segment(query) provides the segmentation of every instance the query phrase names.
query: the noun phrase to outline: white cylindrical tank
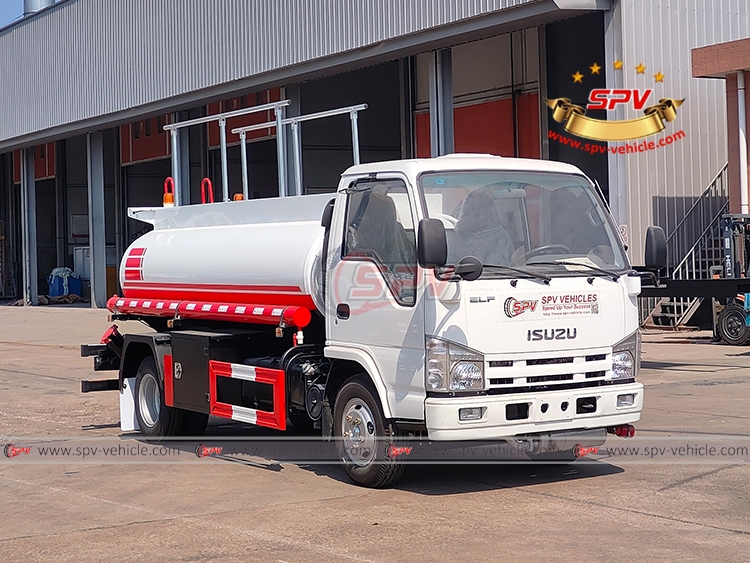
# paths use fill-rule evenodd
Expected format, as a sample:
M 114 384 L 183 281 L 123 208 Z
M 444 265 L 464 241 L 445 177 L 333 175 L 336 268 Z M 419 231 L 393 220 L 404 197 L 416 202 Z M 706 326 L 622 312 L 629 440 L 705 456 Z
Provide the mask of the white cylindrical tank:
M 154 230 L 137 239 L 126 251 L 120 270 L 120 279 L 124 297 L 265 305 L 298 305 L 322 311 L 321 261 L 324 233 L 321 223 L 322 211 L 332 195 L 321 195 L 253 200 L 157 209 L 130 209 L 129 216 L 154 224 Z

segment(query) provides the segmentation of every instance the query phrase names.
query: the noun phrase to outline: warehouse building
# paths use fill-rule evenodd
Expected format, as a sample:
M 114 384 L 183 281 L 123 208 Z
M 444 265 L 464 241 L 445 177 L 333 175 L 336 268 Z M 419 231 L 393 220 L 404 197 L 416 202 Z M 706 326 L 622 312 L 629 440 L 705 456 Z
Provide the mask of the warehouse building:
M 252 198 L 289 194 L 334 191 L 339 174 L 354 162 L 351 113 L 300 123 L 301 143 L 296 149 L 291 128 L 283 124 L 278 136 L 274 109 L 226 119 L 225 136 L 213 116 L 289 99 L 283 118 L 366 104 L 356 117 L 361 162 L 467 152 L 560 160 L 577 165 L 598 182 L 629 245 L 630 260 L 639 264 L 646 226 L 659 223 L 669 234 L 670 260 L 675 268 L 690 249 L 705 242 L 705 229 L 728 198 L 726 100 L 723 82 L 692 78 L 690 49 L 750 36 L 750 14 L 741 0 L 359 0 L 182 0 L 162 3 L 149 0 L 28 0 L 26 17 L 0 30 L 0 264 L 3 298 L 20 297 L 32 305 L 47 290 L 46 275 L 58 265 L 76 269 L 88 281 L 92 306 L 103 306 L 108 295 L 117 292 L 117 267 L 125 248 L 143 232 L 143 224 L 127 218 L 127 207 L 161 205 L 166 177 L 179 177 L 176 198 L 183 204 L 200 202 L 203 179 L 208 178 L 218 199 L 244 191 Z M 654 138 L 654 150 L 639 150 L 636 143 L 599 143 L 596 149 L 577 143 L 552 116 L 545 99 L 567 98 L 584 107 L 595 89 L 617 89 L 640 93 L 652 105 L 664 98 L 685 99 L 675 120 Z M 589 116 L 609 120 L 634 119 L 644 112 L 632 104 L 615 104 L 612 109 L 588 111 Z M 231 130 L 266 123 L 247 135 L 244 145 Z M 171 132 L 166 127 L 190 120 L 203 122 Z M 296 174 L 293 151 L 301 155 L 302 169 Z M 222 143 L 227 153 L 228 168 L 221 167 Z M 248 170 L 248 184 L 243 186 L 243 164 Z

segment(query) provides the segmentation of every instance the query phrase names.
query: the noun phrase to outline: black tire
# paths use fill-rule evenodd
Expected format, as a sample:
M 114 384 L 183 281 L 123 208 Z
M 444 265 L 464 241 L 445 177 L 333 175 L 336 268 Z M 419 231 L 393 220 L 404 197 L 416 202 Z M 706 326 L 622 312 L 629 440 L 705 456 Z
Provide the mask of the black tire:
M 135 387 L 135 408 L 137 420 L 142 434 L 149 438 L 159 438 L 179 435 L 182 428 L 184 411 L 166 406 L 164 400 L 163 386 L 153 357 L 149 356 L 143 359 L 137 371 Z
M 743 306 L 737 303 L 730 303 L 719 313 L 717 321 L 717 330 L 719 335 L 723 341 L 731 345 L 740 346 L 750 343 L 750 328 L 745 323 L 746 313 Z
M 405 463 L 401 456 L 392 457 L 389 454 L 399 435 L 397 430 L 390 424 L 386 424 L 376 392 L 366 375 L 360 374 L 349 379 L 341 388 L 336 397 L 333 416 L 334 434 L 340 459 L 347 474 L 355 483 L 372 488 L 383 488 L 393 485 L 403 474 Z M 363 448 L 353 446 L 350 434 L 356 430 L 365 444 Z M 354 416 L 351 421 L 347 423 L 347 416 Z M 349 432 L 350 436 L 345 436 L 343 432 Z

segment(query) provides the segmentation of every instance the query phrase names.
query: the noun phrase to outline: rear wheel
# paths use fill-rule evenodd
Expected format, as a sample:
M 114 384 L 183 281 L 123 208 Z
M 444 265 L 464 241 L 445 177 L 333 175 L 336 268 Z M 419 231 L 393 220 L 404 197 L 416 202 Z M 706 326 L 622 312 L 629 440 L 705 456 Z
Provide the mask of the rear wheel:
M 722 340 L 731 345 L 744 345 L 750 342 L 750 328 L 745 323 L 746 313 L 743 306 L 736 303 L 730 303 L 721 312 L 718 316 L 717 323 L 717 330 Z
M 352 378 L 342 386 L 337 395 L 334 407 L 334 434 L 336 438 L 338 451 L 346 472 L 353 481 L 366 487 L 379 488 L 390 486 L 398 480 L 404 471 L 404 460 L 390 454 L 398 433 L 390 424 L 386 425 L 376 393 L 364 374 Z
M 137 371 L 135 387 L 135 407 L 138 424 L 143 435 L 150 438 L 158 438 L 179 435 L 182 426 L 184 413 L 178 409 L 166 406 L 164 402 L 163 389 L 153 357 L 149 356 L 142 361 Z

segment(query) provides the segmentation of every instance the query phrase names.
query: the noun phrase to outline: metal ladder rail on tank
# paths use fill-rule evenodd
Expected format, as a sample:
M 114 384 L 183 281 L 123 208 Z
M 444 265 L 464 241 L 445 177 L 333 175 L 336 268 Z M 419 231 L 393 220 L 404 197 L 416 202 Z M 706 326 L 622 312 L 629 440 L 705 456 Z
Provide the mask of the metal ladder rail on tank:
M 359 104 L 330 110 L 303 115 L 290 117 L 281 120 L 281 126 L 290 125 L 293 137 L 294 161 L 295 195 L 303 195 L 301 155 L 300 123 L 340 115 L 349 114 L 351 123 L 353 154 L 354 165 L 360 164 L 360 155 L 358 121 L 358 112 L 368 109 L 368 104 Z M 240 138 L 243 182 L 243 192 L 245 199 L 248 199 L 248 192 L 249 188 L 246 147 L 246 136 L 248 132 L 264 129 L 276 125 L 278 128 L 278 121 L 258 124 L 231 129 L 231 134 L 238 134 Z M 287 194 L 281 192 L 281 185 L 280 192 L 281 197 Z
M 220 132 L 220 143 L 223 202 L 230 202 L 228 180 L 228 175 L 226 129 L 226 121 L 231 118 L 266 111 L 273 110 L 275 114 L 275 121 L 267 123 L 277 128 L 277 145 L 279 176 L 279 195 L 284 197 L 286 190 L 286 158 L 283 137 L 278 131 L 283 131 L 283 108 L 291 104 L 289 99 L 199 118 L 164 125 L 164 130 L 170 132 L 172 157 L 171 156 L 172 174 L 174 185 L 174 205 L 179 207 L 182 203 L 181 198 L 181 169 L 179 145 L 179 130 L 191 126 L 218 121 Z M 247 193 L 243 194 L 247 200 Z

